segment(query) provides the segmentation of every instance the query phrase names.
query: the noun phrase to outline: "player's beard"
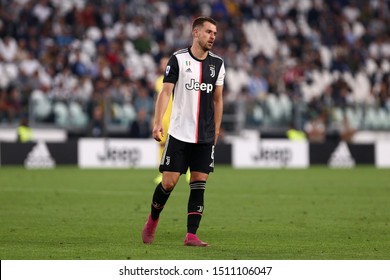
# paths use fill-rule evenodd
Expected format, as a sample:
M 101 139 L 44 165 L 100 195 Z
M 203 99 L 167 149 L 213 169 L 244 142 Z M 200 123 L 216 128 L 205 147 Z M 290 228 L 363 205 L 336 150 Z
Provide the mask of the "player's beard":
M 212 49 L 213 43 L 210 44 L 207 40 L 206 42 L 199 42 L 199 46 L 203 49 L 202 50 L 206 52 L 206 51 L 210 51 Z

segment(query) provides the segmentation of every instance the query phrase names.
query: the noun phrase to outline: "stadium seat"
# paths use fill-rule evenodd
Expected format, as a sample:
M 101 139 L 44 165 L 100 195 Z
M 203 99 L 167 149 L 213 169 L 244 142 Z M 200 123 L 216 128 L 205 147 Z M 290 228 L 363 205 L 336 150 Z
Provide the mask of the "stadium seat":
M 70 125 L 75 128 L 85 128 L 88 124 L 88 117 L 86 113 L 83 110 L 80 104 L 74 101 L 73 101 L 69 103 L 69 113 Z
M 59 102 L 55 102 L 53 106 L 54 120 L 55 124 L 59 126 L 59 127 L 63 127 L 63 128 L 68 126 L 68 123 L 69 113 L 67 105 L 63 102 L 57 101 Z
M 285 94 L 280 94 L 279 99 L 281 108 L 283 113 L 282 114 L 283 119 L 287 124 L 292 117 L 292 115 L 293 105 L 291 99 Z
M 264 118 L 264 113 L 263 109 L 260 104 L 256 104 L 253 109 L 253 119 L 256 123 L 261 124 Z
M 136 118 L 136 114 L 137 116 L 135 109 L 133 105 L 129 103 L 125 103 L 123 106 L 123 119 L 124 123 L 126 126 L 133 122 Z
M 347 117 L 350 127 L 354 129 L 360 129 L 362 125 L 363 117 L 363 112 L 361 108 L 361 107 L 358 106 L 354 108 L 349 107 L 347 108 L 345 113 Z
M 270 126 L 279 124 L 283 121 L 284 111 L 284 110 L 278 97 L 274 94 L 268 94 L 265 102 L 268 110 L 268 122 Z
M 50 114 L 52 110 L 52 104 L 51 102 L 43 92 L 39 90 L 34 90 L 31 95 L 32 108 L 34 119 L 34 120 L 39 121 L 44 121 Z
M 385 109 L 383 108 L 379 108 L 377 109 L 377 113 L 378 123 L 379 129 L 383 130 L 387 130 L 390 128 L 389 115 Z
M 384 117 L 383 113 L 380 113 L 378 109 L 373 106 L 367 107 L 364 121 L 364 127 L 365 129 L 374 130 L 378 130 L 382 128 L 383 126 Z
M 331 113 L 332 125 L 336 127 L 340 126 L 341 123 L 342 125 L 343 119 L 343 113 L 342 109 L 338 107 L 333 107 Z
M 128 103 L 122 104 L 113 102 L 111 106 L 112 112 L 111 122 L 117 124 L 118 124 L 123 127 L 126 128 L 136 119 L 136 111 L 132 104 Z

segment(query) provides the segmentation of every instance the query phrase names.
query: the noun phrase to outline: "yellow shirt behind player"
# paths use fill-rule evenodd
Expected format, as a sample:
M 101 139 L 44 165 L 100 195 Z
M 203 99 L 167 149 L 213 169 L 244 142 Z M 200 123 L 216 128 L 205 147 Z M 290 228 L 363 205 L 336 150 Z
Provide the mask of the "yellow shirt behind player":
M 167 109 L 163 117 L 162 123 L 164 131 L 165 132 L 163 136 L 161 136 L 161 142 L 159 142 L 160 147 L 159 152 L 159 160 L 161 160 L 164 150 L 168 134 L 168 131 L 172 109 L 172 94 L 168 104 Z M 163 74 L 159 76 L 155 82 L 155 91 L 157 95 L 161 92 L 163 85 L 164 74 Z M 160 71 L 162 71 L 162 73 L 165 73 L 165 69 L 170 58 L 165 56 L 160 59 Z M 162 176 L 160 173 L 154 180 L 156 184 L 160 182 L 161 182 Z M 190 178 L 190 173 L 191 172 L 187 171 L 186 176 L 186 181 L 189 182 Z
M 172 108 L 172 94 L 169 103 L 167 109 L 163 117 L 163 122 L 162 120 L 164 131 L 164 136 L 162 136 L 162 140 L 160 143 L 160 150 L 159 159 L 161 159 L 166 141 L 167 138 L 170 119 Z M 155 82 L 155 89 L 157 95 L 161 92 L 163 84 L 164 75 L 163 73 Z M 169 59 L 168 57 L 162 57 L 160 61 L 160 67 L 161 71 L 165 72 L 165 69 Z
M 167 132 L 169 127 L 170 118 L 172 109 L 172 95 L 168 105 L 167 109 L 163 117 L 163 123 L 164 131 Z M 158 95 L 162 88 L 162 83 L 164 76 L 165 75 L 161 75 L 156 81 L 155 85 L 155 89 Z M 167 138 L 167 134 L 166 132 L 162 138 L 162 141 L 159 143 L 161 143 L 163 147 L 165 143 Z

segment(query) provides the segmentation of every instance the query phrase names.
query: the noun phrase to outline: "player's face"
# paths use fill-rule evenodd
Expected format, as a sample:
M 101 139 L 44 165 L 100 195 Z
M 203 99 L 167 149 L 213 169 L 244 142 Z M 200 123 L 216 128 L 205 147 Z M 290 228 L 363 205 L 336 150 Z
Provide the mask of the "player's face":
M 208 51 L 212 49 L 216 37 L 217 31 L 217 30 L 216 26 L 209 22 L 204 22 L 203 26 L 199 29 L 197 33 L 198 43 L 201 48 L 205 51 Z

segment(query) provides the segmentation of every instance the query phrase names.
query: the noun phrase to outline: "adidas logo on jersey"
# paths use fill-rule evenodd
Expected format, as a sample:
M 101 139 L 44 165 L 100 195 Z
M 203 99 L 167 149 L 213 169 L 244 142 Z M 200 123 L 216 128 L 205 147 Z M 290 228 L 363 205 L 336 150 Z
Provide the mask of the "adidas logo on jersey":
M 189 68 L 184 72 L 188 73 L 192 73 L 192 72 L 191 68 Z

